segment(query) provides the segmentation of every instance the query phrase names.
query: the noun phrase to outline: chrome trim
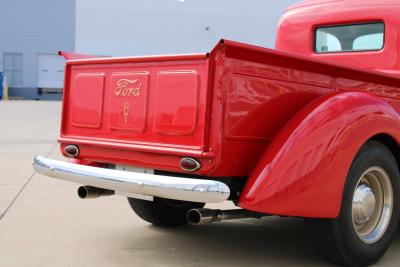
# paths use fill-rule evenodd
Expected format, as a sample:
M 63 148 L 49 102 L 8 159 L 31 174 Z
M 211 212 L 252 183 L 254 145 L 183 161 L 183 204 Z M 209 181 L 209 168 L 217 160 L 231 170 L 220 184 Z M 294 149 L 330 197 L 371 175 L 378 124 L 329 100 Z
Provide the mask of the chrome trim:
M 36 156 L 33 160 L 33 168 L 39 173 L 50 177 L 105 189 L 135 194 L 187 201 L 206 203 L 216 203 L 226 201 L 230 194 L 230 188 L 225 184 L 218 181 L 167 176 L 155 175 L 115 170 L 76 164 L 49 159 L 41 156 Z
M 215 209 L 201 208 L 199 209 L 192 209 L 188 211 L 187 216 L 188 223 L 192 225 L 206 225 L 215 222 L 221 222 L 221 221 L 238 219 L 247 218 L 261 218 L 265 216 L 271 216 L 267 214 L 262 214 L 243 209 L 239 209 L 223 210 Z
M 64 151 L 68 156 L 73 157 L 77 157 L 79 154 L 79 150 L 78 146 L 74 145 L 67 145 L 64 147 Z M 75 152 L 73 153 L 71 153 L 67 150 L 71 149 Z
M 201 163 L 196 160 L 196 159 L 188 157 L 185 157 L 180 160 L 180 165 L 181 169 L 185 171 L 192 172 L 199 170 L 202 166 Z M 193 162 L 195 165 L 195 167 L 189 169 L 182 166 L 182 161 L 183 161 L 186 160 Z
M 353 195 L 352 212 L 353 225 L 358 238 L 363 242 L 367 244 L 374 244 L 382 238 L 389 226 L 393 210 L 393 190 L 391 181 L 389 175 L 382 167 L 375 166 L 368 169 L 361 175 L 357 184 Z
M 153 196 L 149 196 L 137 194 L 127 192 L 115 191 L 115 195 L 123 196 L 126 197 L 138 199 L 149 201 L 151 202 L 154 201 L 154 197 Z
M 111 190 L 100 188 L 89 186 L 80 186 L 77 191 L 78 196 L 82 199 L 93 199 L 98 198 L 104 196 L 110 196 L 115 194 L 114 190 Z
M 360 225 L 365 223 L 369 221 L 374 214 L 376 209 L 376 198 L 374 193 L 370 187 L 365 184 L 360 184 L 356 189 L 354 193 L 353 200 L 353 207 L 352 205 L 353 213 L 353 219 L 356 225 Z

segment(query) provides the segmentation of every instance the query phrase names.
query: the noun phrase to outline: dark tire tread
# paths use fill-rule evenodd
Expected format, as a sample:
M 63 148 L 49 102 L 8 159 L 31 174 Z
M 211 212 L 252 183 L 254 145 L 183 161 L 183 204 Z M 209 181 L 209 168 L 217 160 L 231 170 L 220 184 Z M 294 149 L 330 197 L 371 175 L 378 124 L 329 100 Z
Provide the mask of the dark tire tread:
M 314 247 L 318 252 L 322 256 L 326 259 L 333 263 L 348 266 L 364 266 L 363 264 L 359 264 L 346 252 L 346 248 L 344 244 L 343 239 L 342 232 L 339 225 L 331 220 L 327 219 L 306 219 L 306 230 L 308 234 L 311 238 L 313 242 Z

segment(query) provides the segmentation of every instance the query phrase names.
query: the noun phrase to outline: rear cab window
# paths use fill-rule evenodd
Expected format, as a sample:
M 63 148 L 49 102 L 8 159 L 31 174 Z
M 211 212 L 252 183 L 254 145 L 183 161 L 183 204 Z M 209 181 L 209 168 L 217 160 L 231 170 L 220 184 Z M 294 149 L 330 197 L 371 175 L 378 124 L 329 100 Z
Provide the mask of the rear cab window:
M 314 49 L 316 53 L 348 52 L 367 51 L 378 51 L 384 48 L 384 43 L 385 27 L 383 22 L 371 22 L 369 23 L 340 25 L 321 27 L 316 28 L 314 39 Z

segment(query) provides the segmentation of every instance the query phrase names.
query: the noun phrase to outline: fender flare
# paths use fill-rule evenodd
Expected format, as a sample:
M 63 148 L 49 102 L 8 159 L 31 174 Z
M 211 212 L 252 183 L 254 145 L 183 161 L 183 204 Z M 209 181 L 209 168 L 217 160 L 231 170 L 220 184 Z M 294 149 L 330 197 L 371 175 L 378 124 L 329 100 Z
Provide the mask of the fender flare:
M 391 136 L 398 144 L 400 139 L 400 117 L 393 107 L 380 98 L 366 93 L 358 92 L 340 92 L 322 96 L 310 103 L 300 111 L 289 121 L 275 138 L 258 162 L 255 169 L 250 176 L 239 199 L 239 207 L 258 212 L 286 216 L 325 218 L 334 218 L 338 217 L 340 210 L 344 185 L 348 171 L 355 156 L 363 144 L 372 137 L 379 134 L 385 134 Z

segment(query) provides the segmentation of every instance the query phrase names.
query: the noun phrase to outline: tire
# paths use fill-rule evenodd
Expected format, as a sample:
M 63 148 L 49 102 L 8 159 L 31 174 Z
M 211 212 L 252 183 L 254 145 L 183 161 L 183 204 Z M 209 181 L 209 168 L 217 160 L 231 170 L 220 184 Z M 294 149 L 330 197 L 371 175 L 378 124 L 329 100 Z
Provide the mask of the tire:
M 353 267 L 360 266 L 366 266 L 372 264 L 381 258 L 394 238 L 400 221 L 399 198 L 400 187 L 399 178 L 399 169 L 396 161 L 390 150 L 380 142 L 374 141 L 368 141 L 360 150 L 352 163 L 345 183 L 340 214 L 337 219 L 305 219 L 305 226 L 314 246 L 320 254 L 331 262 Z
M 149 201 L 138 199 L 132 198 L 128 198 L 128 202 L 135 213 L 142 219 L 156 226 L 165 227 L 170 227 L 184 225 L 188 223 L 187 218 L 187 213 L 190 209 L 197 208 L 203 208 L 205 204 L 203 203 L 199 203 L 182 201 L 165 199 L 155 197 L 153 201 Z

